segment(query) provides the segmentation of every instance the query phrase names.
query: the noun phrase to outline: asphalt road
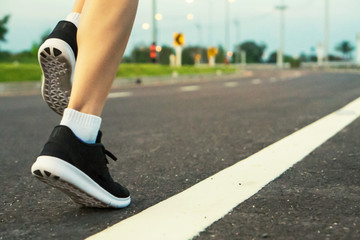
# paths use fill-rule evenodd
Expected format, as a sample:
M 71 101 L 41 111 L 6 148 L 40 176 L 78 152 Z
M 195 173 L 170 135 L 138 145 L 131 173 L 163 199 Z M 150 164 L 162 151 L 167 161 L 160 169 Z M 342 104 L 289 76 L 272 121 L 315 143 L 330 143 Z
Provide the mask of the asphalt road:
M 114 89 L 113 91 L 123 93 L 108 100 L 103 116 L 103 141 L 106 147 L 120 159 L 116 162 L 110 162 L 112 176 L 130 189 L 133 202 L 128 208 L 120 210 L 108 210 L 81 208 L 73 203 L 68 197 L 33 178 L 30 173 L 30 169 L 52 129 L 61 119 L 42 102 L 41 95 L 0 97 L 0 179 L 1 183 L 0 239 L 83 239 L 135 214 L 192 186 L 196 183 L 245 158 L 334 111 L 360 96 L 360 74 L 295 71 L 257 71 L 250 77 L 236 78 L 188 83 Z M 197 239 L 360 239 L 360 139 L 359 135 L 360 119 L 346 128 L 280 177 L 266 186 L 263 190 L 237 207 L 233 211 L 201 233 Z

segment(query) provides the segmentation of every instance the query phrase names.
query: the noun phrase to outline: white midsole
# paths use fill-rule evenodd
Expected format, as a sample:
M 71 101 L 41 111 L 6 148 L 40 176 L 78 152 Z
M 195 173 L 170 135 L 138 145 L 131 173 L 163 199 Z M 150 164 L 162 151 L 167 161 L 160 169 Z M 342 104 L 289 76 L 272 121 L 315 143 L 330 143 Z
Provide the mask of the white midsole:
M 130 196 L 126 198 L 118 198 L 106 191 L 88 176 L 84 173 L 72 165 L 58 158 L 50 156 L 39 156 L 36 161 L 32 166 L 31 171 L 33 172 L 37 170 L 41 170 L 44 176 L 44 171 L 47 171 L 65 181 L 75 186 L 84 192 L 92 196 L 102 202 L 112 207 L 119 208 L 127 207 L 130 204 L 131 200 Z
M 40 47 L 38 51 L 38 60 L 41 64 L 41 57 L 40 53 L 44 51 L 44 49 L 49 47 L 51 52 L 53 48 L 57 48 L 58 49 L 62 52 L 62 56 L 70 63 L 71 67 L 71 77 L 70 82 L 72 86 L 75 64 L 75 56 L 71 47 L 68 43 L 60 39 L 54 38 L 50 38 L 45 41 Z M 43 94 L 44 84 L 44 80 L 42 76 L 42 84 L 41 89 L 42 94 Z M 44 70 L 42 68 L 43 73 L 44 77 Z

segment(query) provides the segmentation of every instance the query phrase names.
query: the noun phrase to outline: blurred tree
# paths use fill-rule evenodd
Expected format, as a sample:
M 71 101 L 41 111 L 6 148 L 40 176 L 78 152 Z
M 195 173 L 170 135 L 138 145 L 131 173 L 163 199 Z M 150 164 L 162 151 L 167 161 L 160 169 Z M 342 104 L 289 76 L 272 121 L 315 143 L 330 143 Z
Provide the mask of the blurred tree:
M 201 63 L 208 63 L 207 48 L 200 48 L 201 59 Z
M 207 50 L 208 49 L 197 46 L 192 46 L 188 47 L 185 47 L 182 52 L 182 64 L 185 65 L 194 65 L 195 63 L 195 56 L 196 54 L 200 54 L 201 56 L 201 62 L 203 63 L 207 62 Z
M 350 60 L 352 58 L 351 53 L 354 49 L 354 45 L 353 47 L 350 42 L 345 40 L 346 41 L 343 41 L 337 45 L 335 49 L 343 54 L 344 58 Z
M 306 61 L 306 56 L 307 55 L 303 54 L 298 58 L 294 58 L 288 55 L 284 55 L 284 62 L 286 63 L 290 63 L 291 68 L 297 68 L 301 66 L 301 64 L 304 60 L 305 59 Z M 277 61 L 277 51 L 275 51 L 270 54 L 270 55 L 267 62 L 270 63 L 276 63 Z
M 185 65 L 194 65 L 195 61 L 195 55 L 198 49 L 197 47 L 185 47 L 182 52 L 182 64 Z
M 124 55 L 122 59 L 121 63 L 131 63 L 131 57 L 126 55 L 127 56 Z
M 215 58 L 216 63 L 224 63 L 225 61 L 226 53 L 224 48 L 220 45 L 218 47 L 218 54 L 216 56 L 216 60 Z
M 269 63 L 276 63 L 277 61 L 277 52 L 276 51 L 272 52 L 269 56 L 269 57 L 267 61 Z
M 310 55 L 309 57 L 311 62 L 317 62 L 317 55 Z
M 150 48 L 146 46 L 137 46 L 132 50 L 131 55 L 132 62 L 139 63 L 150 63 Z
M 1 19 L 0 20 L 0 41 L 4 42 L 6 41 L 5 36 L 8 31 L 7 24 L 10 18 L 10 15 L 6 15 Z
M 277 61 L 277 51 L 275 51 L 271 53 L 269 57 L 267 62 L 270 63 L 276 63 Z M 284 55 L 284 62 L 290 62 L 294 59 L 292 57 L 288 55 Z
M 329 61 L 342 61 L 345 59 L 341 57 L 340 56 L 330 55 L 329 55 Z
M 170 63 L 170 56 L 171 54 L 175 54 L 175 53 L 174 49 L 168 46 L 162 46 L 162 49 L 159 55 L 159 60 L 160 64 L 167 65 L 171 64 Z
M 12 56 L 10 52 L 4 51 L 0 51 L 0 62 L 11 62 L 12 60 Z
M 299 57 L 299 60 L 302 62 L 308 62 L 309 57 L 303 52 L 302 52 Z
M 240 45 L 241 50 L 246 52 L 246 62 L 249 63 L 260 63 L 262 58 L 262 56 L 266 48 L 266 45 L 264 44 L 258 44 L 253 41 L 248 41 L 241 44 Z

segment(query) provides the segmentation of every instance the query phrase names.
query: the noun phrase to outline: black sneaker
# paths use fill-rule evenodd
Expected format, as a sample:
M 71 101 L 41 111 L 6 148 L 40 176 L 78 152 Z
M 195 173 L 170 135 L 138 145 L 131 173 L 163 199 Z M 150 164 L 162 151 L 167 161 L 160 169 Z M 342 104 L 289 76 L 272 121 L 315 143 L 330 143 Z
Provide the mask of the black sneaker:
M 85 143 L 76 137 L 72 131 L 67 126 L 57 126 L 54 129 L 48 141 L 45 145 L 40 155 L 32 166 L 31 170 L 32 174 L 40 180 L 62 191 L 72 198 L 75 202 L 83 206 L 105 208 L 111 207 L 116 208 L 122 208 L 126 207 L 130 204 L 131 200 L 129 192 L 126 188 L 115 182 L 110 175 L 107 166 L 108 162 L 106 155 L 116 160 L 112 154 L 106 150 L 101 142 L 101 132 L 99 131 L 98 139 L 95 144 L 89 144 Z
M 68 21 L 60 21 L 45 41 L 40 47 L 38 53 L 38 60 L 42 69 L 43 76 L 41 92 L 44 100 L 52 110 L 61 115 L 68 104 L 71 90 L 73 74 L 75 66 L 75 62 L 77 54 L 77 40 L 76 42 L 77 27 L 72 23 Z

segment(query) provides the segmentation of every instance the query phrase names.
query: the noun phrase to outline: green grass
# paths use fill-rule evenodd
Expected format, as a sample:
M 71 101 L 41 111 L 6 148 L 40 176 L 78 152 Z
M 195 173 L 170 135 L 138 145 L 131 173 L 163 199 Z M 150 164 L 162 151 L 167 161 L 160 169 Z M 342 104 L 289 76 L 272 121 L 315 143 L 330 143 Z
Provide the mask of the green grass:
M 168 75 L 169 76 L 175 71 L 177 71 L 179 75 L 207 74 L 215 74 L 219 69 L 224 73 L 231 73 L 235 72 L 235 67 L 223 66 L 211 67 L 203 66 L 199 67 L 191 66 L 183 66 L 179 68 L 167 66 L 167 65 L 140 64 L 122 64 L 119 68 L 117 75 L 119 77 L 131 77 L 154 76 L 164 76 Z
M 40 81 L 41 77 L 41 70 L 38 64 L 34 64 L 30 63 L 29 64 L 9 63 L 0 63 L 0 82 L 8 82 L 29 81 L 36 81 L 36 80 Z
M 180 68 L 175 68 L 168 66 L 163 65 L 143 64 L 121 64 L 117 73 L 117 77 L 126 77 L 131 78 L 149 76 L 169 76 L 174 72 L 172 71 L 177 71 L 179 75 L 207 74 L 215 74 L 219 69 L 224 73 L 231 73 L 235 72 L 235 68 L 228 66 L 217 66 L 213 68 L 205 66 L 198 67 L 190 66 L 184 66 Z M 6 82 L 35 81 L 39 81 L 41 78 L 41 70 L 38 64 L 34 63 L 0 63 L 0 82 Z

